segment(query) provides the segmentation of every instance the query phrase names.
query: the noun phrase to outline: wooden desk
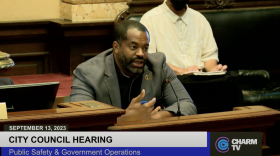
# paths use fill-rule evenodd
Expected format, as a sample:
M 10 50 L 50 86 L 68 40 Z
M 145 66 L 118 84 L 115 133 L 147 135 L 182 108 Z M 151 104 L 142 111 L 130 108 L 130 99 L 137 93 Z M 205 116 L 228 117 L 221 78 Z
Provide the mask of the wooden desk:
M 215 113 L 203 114 L 194 115 L 190 116 L 174 117 L 166 119 L 158 120 L 154 120 L 138 122 L 127 122 L 119 123 L 114 126 L 108 127 L 108 130 L 121 131 L 206 131 L 210 132 L 225 131 L 254 131 L 263 132 L 262 141 L 263 141 L 262 145 L 263 151 L 269 148 L 266 144 L 266 129 L 271 126 L 275 125 L 276 120 L 280 117 L 280 111 L 275 110 L 264 106 L 248 106 L 246 107 L 237 107 L 232 111 Z
M 233 111 L 214 113 L 193 115 L 189 116 L 174 117 L 165 119 L 158 120 L 154 120 L 138 122 L 127 122 L 119 123 L 114 126 L 111 126 L 107 129 L 111 130 L 126 131 L 188 131 L 207 131 L 211 132 L 218 131 L 239 131 L 249 129 L 257 131 L 271 126 L 275 124 L 276 119 L 280 118 L 280 111 L 275 110 L 264 106 L 248 106 L 244 107 L 236 107 Z
M 269 148 L 266 144 L 266 129 L 271 126 L 275 125 L 276 120 L 280 117 L 280 111 L 275 110 L 264 106 L 248 106 L 246 107 L 236 107 L 233 111 L 214 113 L 193 115 L 189 116 L 174 117 L 166 119 L 158 120 L 154 120 L 138 122 L 127 122 L 119 123 L 114 126 L 110 126 L 107 130 L 120 131 L 206 131 L 210 132 L 235 131 L 252 131 L 263 132 L 262 141 L 262 148 L 264 153 Z
M 59 104 L 59 107 L 65 107 L 55 109 L 30 111 L 16 112 L 8 113 L 8 120 L 0 120 L 0 130 L 3 131 L 4 124 L 68 124 L 70 130 L 81 131 L 85 130 L 90 131 L 101 131 L 106 130 L 123 131 L 208 131 L 212 132 L 219 131 L 259 131 L 263 132 L 263 149 L 267 149 L 266 142 L 266 129 L 274 125 L 276 120 L 280 118 L 280 112 L 270 108 L 263 106 L 236 107 L 234 111 L 214 113 L 193 115 L 191 116 L 174 117 L 160 120 L 156 120 L 133 122 L 125 122 L 116 124 L 116 118 L 125 113 L 125 111 L 116 107 L 97 102 L 96 103 L 104 106 L 91 108 L 79 104 L 82 102 L 74 102 L 72 103 L 67 103 Z
M 100 106 L 91 108 L 81 105 L 80 102 L 73 102 L 69 103 L 63 103 L 58 105 L 65 108 L 50 109 L 42 110 L 27 111 L 17 112 L 8 112 L 8 120 L 0 120 L 0 129 L 2 132 L 4 128 L 4 124 L 69 124 L 69 130 L 81 131 L 86 130 L 96 131 L 103 130 L 107 130 L 107 127 L 113 125 L 117 122 L 117 118 L 126 112 L 122 109 L 116 108 L 116 107 L 98 102 L 95 102 Z

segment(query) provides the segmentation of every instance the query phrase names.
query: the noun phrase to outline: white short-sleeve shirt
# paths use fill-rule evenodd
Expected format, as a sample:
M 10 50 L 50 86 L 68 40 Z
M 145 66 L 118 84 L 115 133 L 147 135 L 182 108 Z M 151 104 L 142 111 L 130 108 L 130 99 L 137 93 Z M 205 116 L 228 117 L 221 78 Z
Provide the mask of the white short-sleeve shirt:
M 149 32 L 150 36 L 149 53 L 160 52 L 165 53 L 167 59 L 167 63 L 174 65 L 181 68 L 186 68 L 193 65 L 204 67 L 204 62 L 209 60 L 214 59 L 218 61 L 218 50 L 212 31 L 210 24 L 202 14 L 188 7 L 186 13 L 180 17 L 171 11 L 165 2 L 157 7 L 149 11 L 142 17 L 140 22 L 145 25 Z

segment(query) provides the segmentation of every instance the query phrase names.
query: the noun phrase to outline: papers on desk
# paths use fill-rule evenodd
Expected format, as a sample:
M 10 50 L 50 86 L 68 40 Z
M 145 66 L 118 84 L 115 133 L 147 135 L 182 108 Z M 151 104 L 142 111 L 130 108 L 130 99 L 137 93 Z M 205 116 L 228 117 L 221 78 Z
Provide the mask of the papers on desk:
M 190 71 L 192 72 L 188 72 L 183 75 L 188 75 L 203 76 L 209 76 L 218 75 L 222 75 L 226 74 L 226 71 L 220 71 L 208 72 L 204 72 Z
M 7 114 L 6 103 L 5 102 L 1 103 L 0 104 L 0 119 L 9 119 L 7 118 Z

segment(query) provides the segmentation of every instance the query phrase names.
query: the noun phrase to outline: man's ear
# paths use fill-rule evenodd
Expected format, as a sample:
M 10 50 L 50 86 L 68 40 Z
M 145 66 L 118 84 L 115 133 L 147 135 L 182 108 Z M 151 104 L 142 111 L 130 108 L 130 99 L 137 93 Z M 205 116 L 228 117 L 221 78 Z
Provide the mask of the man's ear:
M 114 53 L 118 54 L 117 53 L 119 52 L 120 44 L 119 46 L 118 42 L 114 41 L 112 47 L 113 45 Z

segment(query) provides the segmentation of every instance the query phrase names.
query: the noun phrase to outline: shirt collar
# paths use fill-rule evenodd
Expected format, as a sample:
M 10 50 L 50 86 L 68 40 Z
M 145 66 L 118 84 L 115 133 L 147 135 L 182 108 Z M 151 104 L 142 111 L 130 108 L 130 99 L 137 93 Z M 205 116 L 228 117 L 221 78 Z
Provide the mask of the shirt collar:
M 166 3 L 166 1 L 164 1 L 163 6 L 165 10 L 166 8 L 168 15 L 168 16 L 174 24 L 175 22 L 176 24 L 176 22 L 180 17 L 177 15 L 171 10 L 169 8 Z M 182 21 L 186 24 L 188 25 L 188 15 L 187 17 L 188 13 L 188 9 L 189 11 L 188 5 L 186 5 L 187 9 L 187 11 L 182 15 L 184 16 L 181 16 Z

